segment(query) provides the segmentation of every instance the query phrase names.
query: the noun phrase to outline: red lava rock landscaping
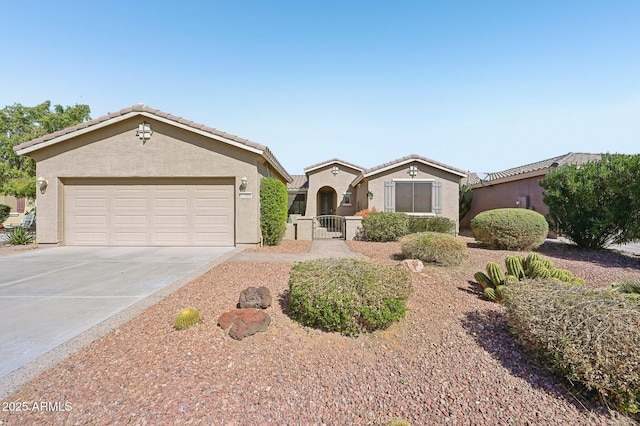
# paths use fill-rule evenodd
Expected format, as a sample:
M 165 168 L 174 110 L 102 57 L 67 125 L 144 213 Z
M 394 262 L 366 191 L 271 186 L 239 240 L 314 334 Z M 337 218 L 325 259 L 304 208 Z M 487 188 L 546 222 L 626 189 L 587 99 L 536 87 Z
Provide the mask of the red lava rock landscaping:
M 23 402 L 29 405 L 39 401 L 61 402 L 64 409 L 49 411 L 0 411 L 0 425 L 122 425 L 196 424 L 201 425 L 381 425 L 400 417 L 416 425 L 633 425 L 632 420 L 574 396 L 569 384 L 537 366 L 530 355 L 524 353 L 508 330 L 503 306 L 483 299 L 472 275 L 491 261 L 502 262 L 510 252 L 484 250 L 473 246 L 470 238 L 469 258 L 460 266 L 447 268 L 426 266 L 422 272 L 412 274 L 414 291 L 408 302 L 408 317 L 384 330 L 351 338 L 300 326 L 287 316 L 287 297 L 290 263 L 223 263 L 143 312 L 139 317 L 102 337 L 18 389 L 2 403 Z M 541 252 L 559 267 L 570 269 L 593 285 L 605 285 L 622 277 L 640 278 L 639 260 L 614 255 L 582 254 L 574 251 L 550 250 Z M 240 341 L 231 338 L 215 321 L 238 302 L 238 293 L 248 286 L 266 286 L 274 298 L 274 305 L 262 311 L 272 319 L 267 330 Z M 399 243 L 349 242 L 350 248 L 381 262 L 398 264 Z M 173 315 L 183 306 L 193 306 L 201 312 L 204 321 L 182 332 L 172 330 Z

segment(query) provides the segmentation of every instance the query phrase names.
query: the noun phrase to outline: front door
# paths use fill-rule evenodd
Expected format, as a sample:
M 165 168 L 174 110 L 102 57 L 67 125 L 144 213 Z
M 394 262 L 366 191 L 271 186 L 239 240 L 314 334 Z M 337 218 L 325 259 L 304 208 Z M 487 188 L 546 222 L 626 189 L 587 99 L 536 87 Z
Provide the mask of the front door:
M 323 191 L 319 192 L 318 211 L 318 215 L 328 215 L 335 214 L 335 207 L 334 203 L 335 197 L 335 193 L 332 189 L 331 191 Z

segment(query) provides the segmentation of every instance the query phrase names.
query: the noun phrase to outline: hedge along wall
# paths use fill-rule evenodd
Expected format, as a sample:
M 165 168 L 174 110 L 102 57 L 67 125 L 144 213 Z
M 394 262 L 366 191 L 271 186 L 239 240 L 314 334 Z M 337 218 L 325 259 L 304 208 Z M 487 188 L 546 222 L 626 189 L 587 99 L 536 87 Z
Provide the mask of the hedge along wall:
M 285 233 L 288 207 L 288 195 L 286 186 L 283 182 L 276 178 L 265 178 L 261 180 L 260 189 L 260 222 L 264 245 L 278 245 L 281 241 Z

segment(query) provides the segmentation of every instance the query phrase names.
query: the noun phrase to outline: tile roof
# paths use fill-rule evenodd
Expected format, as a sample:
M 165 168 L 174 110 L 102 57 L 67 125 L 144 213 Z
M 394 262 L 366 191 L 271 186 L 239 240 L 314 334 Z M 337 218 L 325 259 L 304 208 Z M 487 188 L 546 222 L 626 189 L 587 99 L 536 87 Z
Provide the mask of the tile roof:
M 308 189 L 308 177 L 305 175 L 292 175 L 292 182 L 287 183 L 287 189 L 289 190 L 293 190 Z
M 477 184 L 481 182 L 490 182 L 515 177 L 522 174 L 535 172 L 546 173 L 552 167 L 575 164 L 576 165 L 584 164 L 588 162 L 600 160 L 603 154 L 585 153 L 577 153 L 571 152 L 567 154 L 512 168 L 497 172 L 487 174 L 487 177 L 481 180 L 476 174 L 476 181 L 469 181 L 473 184 Z
M 50 134 L 37 138 L 14 147 L 15 152 L 36 146 L 63 136 L 89 128 L 116 118 L 124 116 L 133 113 L 145 113 L 186 126 L 192 129 L 201 131 L 236 143 L 262 152 L 263 155 L 289 182 L 292 178 L 275 157 L 268 147 L 240 137 L 168 113 L 159 110 L 143 104 L 137 104 L 113 113 L 108 114 Z
M 333 158 L 304 168 L 305 173 L 334 163 L 340 163 L 347 166 L 360 171 L 365 169 L 362 167 L 338 158 Z
M 417 160 L 430 165 L 453 172 L 456 174 L 460 174 L 466 176 L 468 172 L 456 168 L 416 154 L 412 154 L 407 156 L 393 160 L 389 162 L 381 164 L 377 166 L 364 170 L 363 173 L 366 176 L 373 174 L 384 169 L 386 169 L 402 163 L 408 162 L 412 160 Z

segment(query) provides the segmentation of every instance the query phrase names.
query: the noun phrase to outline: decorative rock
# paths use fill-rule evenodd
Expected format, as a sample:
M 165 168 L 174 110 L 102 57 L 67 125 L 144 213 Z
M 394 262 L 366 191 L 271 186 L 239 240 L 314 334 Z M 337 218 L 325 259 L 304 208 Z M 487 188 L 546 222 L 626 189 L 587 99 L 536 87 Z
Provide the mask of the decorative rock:
M 271 321 L 269 315 L 260 310 L 252 308 L 236 309 L 222 314 L 218 319 L 218 325 L 223 329 L 228 332 L 231 337 L 237 340 L 241 340 L 246 337 L 257 333 L 266 331 Z
M 406 259 L 401 262 L 402 266 L 411 272 L 415 273 L 419 273 L 420 272 L 424 269 L 424 265 L 422 261 L 418 259 Z
M 244 290 L 240 293 L 239 302 L 237 307 L 241 309 L 248 308 L 260 308 L 265 309 L 271 305 L 272 300 L 269 289 L 263 286 L 258 288 L 254 287 L 249 287 Z

